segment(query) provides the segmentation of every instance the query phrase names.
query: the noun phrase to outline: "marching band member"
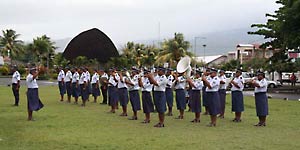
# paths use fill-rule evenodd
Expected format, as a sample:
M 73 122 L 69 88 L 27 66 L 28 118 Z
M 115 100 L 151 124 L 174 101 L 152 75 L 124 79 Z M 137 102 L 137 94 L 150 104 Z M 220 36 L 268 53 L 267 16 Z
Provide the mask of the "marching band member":
M 208 104 L 209 113 L 211 118 L 211 121 L 209 125 L 207 126 L 212 127 L 216 126 L 217 116 L 220 112 L 220 102 L 218 90 L 219 90 L 220 82 L 219 78 L 217 76 L 217 70 L 213 69 L 211 69 L 210 76 L 210 78 L 206 78 L 204 75 L 202 78 L 203 81 L 206 86 L 206 96 Z
M 156 109 L 158 113 L 159 119 L 159 123 L 153 126 L 159 128 L 164 127 L 164 117 L 166 109 L 166 97 L 165 93 L 166 87 L 168 81 L 165 75 L 165 69 L 163 68 L 159 68 L 158 71 L 157 76 L 154 77 L 153 75 L 149 74 L 148 75 L 149 80 L 154 86 L 154 91 L 153 93 L 155 101 L 154 102 Z
M 20 83 L 20 79 L 21 75 L 20 74 L 17 70 L 17 66 L 15 66 L 11 69 L 13 69 L 12 71 L 14 72 L 12 76 L 12 88 L 13 94 L 15 98 L 15 102 L 14 106 L 19 106 L 19 95 Z
M 137 111 L 141 110 L 141 108 L 139 92 L 140 86 L 139 88 L 138 79 L 139 77 L 138 70 L 134 68 L 133 67 L 132 72 L 129 84 L 130 85 L 129 88 L 129 94 L 130 102 L 132 107 L 133 115 L 129 120 L 135 120 L 139 119 L 137 117 Z
M 116 73 L 115 69 L 110 69 L 110 76 L 108 82 L 108 88 L 109 100 L 109 104 L 111 107 L 110 113 L 115 113 L 115 109 L 117 108 L 118 98 L 119 98 L 118 93 L 117 85 L 119 77 L 120 76 Z
M 26 83 L 28 88 L 27 93 L 27 99 L 28 103 L 27 107 L 28 111 L 28 121 L 34 121 L 33 117 L 33 111 L 37 111 L 44 107 L 44 106 L 40 100 L 38 92 L 38 85 L 36 79 L 39 73 L 35 68 L 31 68 L 33 69 L 30 69 L 30 72 L 26 78 Z
M 67 94 L 67 98 L 68 98 L 67 102 L 70 103 L 71 102 L 72 88 L 71 82 L 72 78 L 72 73 L 69 68 L 70 67 L 66 67 L 66 73 L 64 81 L 65 81 Z
M 92 92 L 91 83 L 90 81 L 91 77 L 91 76 L 88 70 L 90 70 L 86 67 L 85 66 L 85 71 L 87 82 L 87 87 L 88 97 L 87 101 L 89 101 L 89 97 Z
M 78 72 L 78 69 L 76 68 L 73 69 L 72 84 L 72 96 L 74 97 L 75 101 L 74 103 L 77 104 L 78 102 L 78 98 L 80 95 L 80 89 L 79 82 L 80 76 Z
M 107 104 L 108 94 L 108 78 L 109 78 L 107 74 L 103 69 L 100 69 L 99 71 L 101 78 L 100 76 L 101 91 L 102 97 L 103 99 L 101 104 L 107 105 L 105 104 Z
M 94 69 L 94 73 L 91 80 L 92 90 L 92 92 L 91 92 L 94 98 L 94 103 L 97 103 L 97 97 L 100 96 L 99 80 L 99 74 L 97 73 L 97 69 Z
M 65 100 L 64 99 L 64 95 L 66 92 L 66 88 L 64 80 L 65 76 L 65 73 L 63 69 L 61 68 L 63 67 L 59 67 L 59 73 L 57 78 L 58 82 L 59 89 L 61 98 L 60 102 L 61 101 Z
M 168 116 L 172 116 L 173 114 L 172 115 L 173 99 L 174 99 L 173 96 L 173 86 L 174 76 L 172 74 L 172 69 L 168 69 L 166 74 L 168 81 L 165 93 L 166 95 L 166 99 L 168 108 L 168 112 L 167 114 Z
M 82 104 L 81 106 L 85 107 L 86 102 L 88 99 L 88 82 L 87 77 L 85 71 L 86 73 L 86 69 L 85 68 L 81 68 L 80 71 L 81 75 L 79 81 L 81 96 L 82 100 Z
M 195 75 L 194 79 L 187 79 L 187 83 L 188 81 L 190 88 L 191 86 L 190 99 L 191 111 L 195 113 L 195 119 L 190 122 L 197 123 L 201 122 L 200 121 L 201 105 L 201 92 L 203 85 L 203 83 L 201 79 L 201 73 L 200 71 L 196 71 L 196 75 Z
M 264 73 L 260 72 L 257 75 L 257 80 L 253 80 L 251 84 L 255 86 L 254 94 L 255 92 L 255 98 L 256 112 L 259 119 L 259 123 L 253 126 L 258 126 L 258 127 L 262 126 L 266 126 L 266 118 L 268 114 L 268 102 L 267 91 L 267 87 L 268 85 L 266 80 L 264 76 Z
M 142 89 L 142 101 L 143 111 L 145 114 L 145 120 L 141 123 L 150 123 L 150 113 L 153 112 L 154 112 L 154 107 L 152 99 L 151 93 L 153 86 L 150 82 L 147 76 L 151 72 L 147 70 L 144 70 L 144 76 L 140 78 L 139 79 L 139 85 Z
M 242 72 L 241 70 L 237 70 L 235 76 L 231 82 L 230 82 L 232 86 L 231 90 L 232 102 L 232 112 L 235 112 L 235 118 L 231 121 L 236 122 L 241 122 L 241 117 L 242 113 L 244 110 L 244 105 L 243 94 L 242 92 L 244 88 L 244 80 L 242 76 Z
M 175 81 L 174 81 L 176 96 L 176 101 L 177 109 L 178 109 L 180 113 L 178 117 L 175 119 L 183 119 L 184 115 L 184 111 L 186 108 L 185 90 L 186 80 L 184 76 L 183 77 L 183 73 L 177 73 L 179 74 L 175 75 Z
M 206 96 L 206 88 L 207 88 L 205 84 L 204 85 L 202 89 L 202 95 L 203 105 L 205 108 L 204 116 L 205 115 L 209 115 L 208 100 Z M 208 80 L 210 78 L 209 74 L 210 76 L 210 68 L 206 68 L 205 72 L 203 73 L 203 77 L 204 75 Z
M 119 100 L 120 104 L 122 107 L 122 111 L 123 111 L 121 115 L 119 116 L 127 116 L 127 107 L 129 99 L 128 94 L 128 88 L 127 84 L 129 81 L 128 77 L 126 75 L 126 71 L 128 70 L 124 69 L 120 74 L 120 77 L 118 81 L 118 86 Z
M 225 111 L 226 97 L 226 79 L 225 72 L 224 70 L 220 70 L 219 72 L 219 76 L 218 76 L 220 80 L 219 97 L 220 95 L 220 107 L 221 105 L 220 109 L 221 107 L 219 118 L 224 118 Z

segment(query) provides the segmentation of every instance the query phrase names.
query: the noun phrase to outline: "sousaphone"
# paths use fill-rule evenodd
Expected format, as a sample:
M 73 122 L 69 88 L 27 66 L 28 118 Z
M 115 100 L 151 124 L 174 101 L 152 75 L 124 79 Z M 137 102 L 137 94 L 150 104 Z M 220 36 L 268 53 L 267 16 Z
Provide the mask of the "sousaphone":
M 179 62 L 178 63 L 176 68 L 178 73 L 184 73 L 184 72 L 186 73 L 186 77 L 188 78 L 192 75 L 191 74 L 192 69 L 190 65 L 191 63 L 191 58 L 188 56 L 184 56 L 186 57 L 181 58 Z

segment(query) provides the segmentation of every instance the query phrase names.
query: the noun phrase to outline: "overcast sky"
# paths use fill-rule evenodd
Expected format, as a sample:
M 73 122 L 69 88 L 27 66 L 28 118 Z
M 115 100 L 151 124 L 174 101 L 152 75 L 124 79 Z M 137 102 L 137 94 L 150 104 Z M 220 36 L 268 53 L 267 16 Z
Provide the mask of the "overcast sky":
M 155 39 L 159 39 L 159 23 L 160 25 L 160 35 L 161 39 L 170 37 L 176 32 L 181 32 L 187 35 L 198 35 L 203 33 L 243 28 L 247 28 L 253 23 L 262 23 L 266 22 L 265 14 L 274 12 L 280 5 L 275 4 L 275 0 L 0 0 L 0 29 L 15 29 L 21 36 L 21 40 L 29 41 L 36 37 L 45 34 L 49 36 L 53 39 L 60 39 L 73 37 L 83 31 L 94 27 L 98 28 L 107 34 L 116 43 L 124 43 L 128 41 Z

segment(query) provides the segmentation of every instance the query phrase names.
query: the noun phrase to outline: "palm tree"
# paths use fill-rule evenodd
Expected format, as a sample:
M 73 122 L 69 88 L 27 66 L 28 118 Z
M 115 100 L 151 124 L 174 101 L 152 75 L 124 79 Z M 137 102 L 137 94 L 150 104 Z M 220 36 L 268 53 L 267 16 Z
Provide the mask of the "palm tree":
M 10 56 L 11 60 L 17 58 L 17 56 L 23 52 L 23 46 L 22 48 L 23 41 L 17 39 L 20 35 L 21 34 L 17 34 L 16 31 L 15 31 L 11 29 L 6 29 L 8 30 L 2 30 L 2 32 L 3 36 L 0 36 L 0 46 L 2 55 L 7 56 L 8 56 L 10 52 Z
M 54 62 L 50 61 L 52 57 L 53 55 L 54 57 L 54 53 L 56 48 L 54 45 L 55 43 L 50 40 L 50 38 L 45 35 L 41 36 L 34 39 L 33 38 L 33 43 L 28 45 L 29 48 L 28 49 L 34 56 L 35 54 L 35 61 L 37 61 L 44 65 L 44 66 L 46 65 L 49 69 L 49 66 L 53 66 L 49 64 L 51 64 Z
M 175 35 L 173 39 L 165 40 L 162 44 L 162 49 L 158 55 L 156 60 L 156 64 L 160 65 L 163 63 L 167 62 L 171 65 L 169 66 L 175 66 L 174 62 L 175 63 L 177 64 L 181 58 L 187 55 L 189 56 L 193 56 L 193 54 L 192 53 L 187 51 L 187 50 L 190 46 L 190 44 L 189 42 L 184 40 L 184 38 L 183 34 L 179 33 L 175 33 Z

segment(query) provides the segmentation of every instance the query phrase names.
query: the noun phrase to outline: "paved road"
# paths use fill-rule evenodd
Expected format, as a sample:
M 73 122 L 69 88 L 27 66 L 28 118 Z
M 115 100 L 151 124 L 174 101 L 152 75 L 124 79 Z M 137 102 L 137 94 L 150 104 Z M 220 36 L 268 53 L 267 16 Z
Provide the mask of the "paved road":
M 40 86 L 44 86 L 57 85 L 57 82 L 53 82 L 49 81 L 38 80 L 38 85 Z M 11 84 L 11 79 L 9 78 L 0 78 L 0 86 L 7 86 Z M 26 81 L 25 80 L 21 80 L 21 85 L 24 86 L 26 85 Z
M 289 100 L 300 100 L 300 94 L 283 93 L 282 93 L 269 93 L 267 94 L 273 98 L 285 100 L 287 98 Z M 244 91 L 243 94 L 247 96 L 254 96 L 254 92 L 252 91 Z

